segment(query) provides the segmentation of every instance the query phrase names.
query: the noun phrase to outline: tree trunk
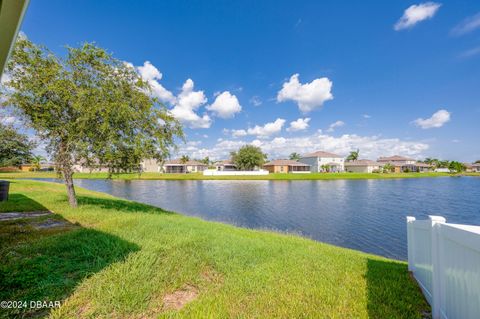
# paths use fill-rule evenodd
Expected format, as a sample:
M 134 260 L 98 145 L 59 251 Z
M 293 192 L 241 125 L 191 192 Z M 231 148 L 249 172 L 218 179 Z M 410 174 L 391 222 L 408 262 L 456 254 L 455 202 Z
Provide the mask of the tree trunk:
M 63 174 L 64 181 L 67 189 L 68 200 L 71 207 L 75 208 L 78 206 L 73 182 L 73 174 L 71 158 L 70 154 L 67 151 L 67 147 L 65 142 L 61 142 L 59 146 L 59 150 L 58 155 L 56 159 L 57 163 L 61 169 Z
M 64 167 L 63 170 L 64 179 L 67 190 L 68 198 L 70 206 L 75 208 L 78 206 L 77 203 L 76 195 L 73 182 L 73 174 L 71 169 L 69 166 L 68 168 Z

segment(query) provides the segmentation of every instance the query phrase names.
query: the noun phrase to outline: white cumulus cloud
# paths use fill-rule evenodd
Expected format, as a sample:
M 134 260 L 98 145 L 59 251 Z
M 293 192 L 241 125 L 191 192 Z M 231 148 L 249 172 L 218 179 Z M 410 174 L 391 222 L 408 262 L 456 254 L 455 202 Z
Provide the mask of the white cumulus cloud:
M 163 76 L 161 72 L 152 64 L 148 61 L 145 61 L 143 66 L 139 66 L 137 69 L 140 75 L 145 81 L 149 83 L 150 87 L 151 87 L 153 96 L 157 97 L 161 101 L 167 103 L 174 104 L 176 100 L 175 96 L 168 90 L 162 86 L 159 82 Z
M 272 135 L 279 133 L 282 129 L 286 121 L 284 119 L 278 118 L 273 122 L 269 122 L 262 126 L 256 125 L 255 127 L 247 129 L 247 134 L 256 136 L 259 138 L 267 138 L 271 136 Z
M 430 2 L 427 2 L 415 5 L 412 5 L 405 10 L 403 15 L 394 26 L 394 29 L 397 31 L 410 28 L 422 21 L 433 18 L 436 13 L 441 5 L 440 3 Z
M 332 88 L 332 81 L 325 77 L 316 79 L 309 83 L 303 84 L 299 83 L 299 74 L 295 74 L 290 77 L 289 81 L 284 83 L 282 88 L 277 95 L 277 101 L 282 102 L 290 100 L 296 102 L 299 108 L 304 114 L 322 106 L 324 102 L 334 99 L 331 92 Z
M 253 127 L 246 129 L 234 129 L 230 130 L 228 129 L 224 129 L 224 133 L 230 135 L 235 138 L 247 136 L 255 136 L 258 138 L 263 139 L 268 138 L 273 135 L 278 134 L 282 129 L 286 121 L 278 117 L 274 122 L 269 122 L 263 125 L 256 125 Z
M 455 36 L 459 36 L 473 31 L 480 28 L 480 13 L 477 13 L 476 15 L 469 17 L 464 20 L 459 24 L 452 29 L 451 34 Z
M 293 152 L 304 154 L 319 150 L 329 151 L 344 156 L 348 155 L 352 149 L 360 149 L 363 157 L 371 159 L 375 159 L 381 156 L 389 156 L 399 154 L 410 157 L 421 158 L 425 156 L 424 152 L 429 149 L 429 145 L 423 142 L 417 141 L 407 141 L 396 138 L 383 138 L 379 136 L 362 136 L 354 134 L 351 135 L 347 134 L 336 137 L 318 132 L 308 136 L 288 138 L 284 137 L 276 137 L 268 139 L 240 140 L 231 140 L 219 139 L 216 144 L 209 148 L 188 146 L 189 152 L 180 152 L 180 154 L 186 153 L 193 158 L 201 158 L 208 156 L 212 159 L 229 159 L 231 151 L 235 151 L 242 146 L 248 144 L 254 145 L 260 147 L 271 158 L 286 158 Z
M 451 118 L 451 114 L 447 110 L 441 109 L 433 114 L 430 118 L 425 119 L 421 118 L 419 118 L 413 121 L 414 124 L 423 129 L 437 128 L 442 127 L 445 123 L 449 122 Z
M 214 102 L 211 105 L 207 106 L 207 110 L 211 111 L 217 116 L 225 119 L 234 117 L 236 113 L 241 112 L 242 108 L 236 96 L 231 94 L 229 91 L 226 91 L 217 95 Z
M 312 118 L 300 118 L 296 120 L 291 122 L 290 121 L 290 125 L 287 129 L 287 131 L 292 132 L 298 131 L 305 130 L 309 127 L 309 123 L 311 119 Z
M 173 116 L 186 125 L 193 129 L 198 128 L 209 128 L 211 125 L 211 118 L 206 114 L 199 116 L 196 112 L 199 108 L 201 106 L 208 102 L 203 91 L 194 91 L 194 83 L 192 79 L 187 79 L 183 85 L 181 91 L 176 100 L 176 102 L 171 112 Z
M 325 131 L 329 132 L 333 132 L 336 128 L 341 127 L 345 125 L 345 122 L 339 120 L 329 125 L 328 129 Z

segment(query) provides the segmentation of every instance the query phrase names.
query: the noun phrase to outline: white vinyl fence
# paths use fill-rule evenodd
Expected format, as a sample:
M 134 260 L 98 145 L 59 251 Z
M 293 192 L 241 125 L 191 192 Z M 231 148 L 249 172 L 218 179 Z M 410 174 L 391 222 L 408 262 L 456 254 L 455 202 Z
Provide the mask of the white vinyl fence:
M 407 217 L 408 263 L 408 267 L 419 284 L 427 300 L 431 305 L 433 319 L 480 318 L 480 226 L 474 226 L 446 223 L 445 217 L 437 216 L 429 216 L 429 220 L 417 220 L 413 217 Z

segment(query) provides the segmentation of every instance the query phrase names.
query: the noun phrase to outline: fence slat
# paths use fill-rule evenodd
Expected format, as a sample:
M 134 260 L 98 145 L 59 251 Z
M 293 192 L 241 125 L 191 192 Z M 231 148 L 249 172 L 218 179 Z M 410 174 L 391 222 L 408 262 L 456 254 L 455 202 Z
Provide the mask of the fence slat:
M 447 224 L 444 217 L 431 215 L 428 220 L 417 220 L 413 217 L 407 217 L 408 267 L 417 281 L 432 309 L 432 317 L 445 319 L 466 318 L 480 318 L 480 227 L 476 226 L 453 224 Z

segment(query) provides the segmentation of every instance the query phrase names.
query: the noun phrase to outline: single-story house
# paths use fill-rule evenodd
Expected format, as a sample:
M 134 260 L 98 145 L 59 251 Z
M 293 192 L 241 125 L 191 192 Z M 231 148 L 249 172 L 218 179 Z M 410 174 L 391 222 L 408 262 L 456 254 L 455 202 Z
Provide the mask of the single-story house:
M 432 166 L 428 164 L 417 162 L 415 159 L 397 155 L 387 157 L 381 157 L 376 160 L 383 166 L 389 164 L 393 166 L 395 173 L 408 172 L 426 172 L 432 170 Z
M 207 170 L 208 166 L 200 162 L 194 160 L 190 160 L 185 162 L 183 162 L 179 159 L 175 159 L 175 160 L 166 161 L 163 165 L 163 172 L 168 173 L 188 173 L 203 172 L 206 168 Z
M 305 173 L 310 172 L 310 165 L 292 160 L 281 159 L 277 160 L 273 160 L 263 165 L 263 168 L 271 173 Z
M 53 171 L 55 166 L 55 164 L 53 163 L 40 163 L 40 166 L 39 171 Z M 21 164 L 18 168 L 22 171 L 33 171 L 34 169 L 34 164 Z
M 100 164 L 98 160 L 95 160 L 94 163 L 89 166 L 88 167 L 84 161 L 82 161 L 75 163 L 72 168 L 74 172 L 85 173 L 90 173 L 107 172 L 109 171 L 108 167 Z
M 418 162 L 413 163 L 415 164 L 392 164 L 394 167 L 394 171 L 395 173 L 408 172 L 427 172 L 432 170 L 433 168 L 432 166 L 424 163 Z
M 426 164 L 427 163 L 418 162 L 416 163 L 415 164 L 416 172 L 428 172 L 433 170 L 433 169 L 432 165 Z
M 311 166 L 311 172 L 327 172 L 325 171 L 334 172 L 339 172 L 344 171 L 344 159 L 342 156 L 335 154 L 323 151 L 317 151 L 317 152 L 306 154 L 300 158 L 299 162 L 307 164 Z
M 219 161 L 214 164 L 217 171 L 235 171 L 236 169 L 236 165 L 230 160 L 221 160 L 223 161 Z
M 349 172 L 366 173 L 372 173 L 375 171 L 379 171 L 383 165 L 383 164 L 371 160 L 361 159 L 363 160 L 347 161 L 344 163 L 345 171 Z
M 471 165 L 472 167 L 472 172 L 480 172 L 480 163 L 475 163 Z
M 467 163 L 463 163 L 465 167 L 465 171 L 467 172 L 471 172 L 475 171 L 473 169 L 473 164 Z

